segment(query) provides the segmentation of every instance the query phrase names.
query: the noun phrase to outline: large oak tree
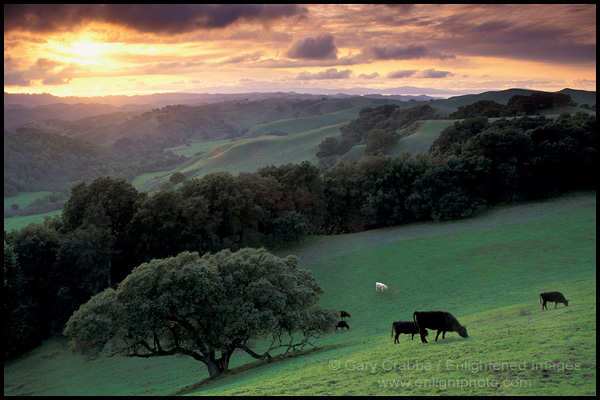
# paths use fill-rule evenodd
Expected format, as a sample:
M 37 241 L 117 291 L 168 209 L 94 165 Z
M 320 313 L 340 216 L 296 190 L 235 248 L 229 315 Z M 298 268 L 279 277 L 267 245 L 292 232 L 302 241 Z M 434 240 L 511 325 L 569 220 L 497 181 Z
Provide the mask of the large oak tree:
M 228 250 L 202 256 L 191 252 L 184 252 L 175 257 L 153 260 L 136 268 L 116 289 L 109 288 L 93 297 L 71 316 L 63 333 L 70 339 L 71 350 L 96 357 L 104 351 L 110 354 L 146 358 L 158 356 L 187 355 L 206 364 L 210 376 L 215 376 L 227 370 L 231 356 L 236 349 L 241 349 L 256 358 L 271 358 L 269 352 L 278 347 L 293 348 L 306 345 L 310 339 L 332 329 L 337 319 L 337 311 L 315 305 L 323 291 L 319 283 L 310 272 L 297 267 L 299 259 L 294 256 L 279 258 L 262 249 L 244 248 L 234 253 Z M 257 339 L 271 336 L 271 347 L 260 355 L 250 348 L 250 343 Z

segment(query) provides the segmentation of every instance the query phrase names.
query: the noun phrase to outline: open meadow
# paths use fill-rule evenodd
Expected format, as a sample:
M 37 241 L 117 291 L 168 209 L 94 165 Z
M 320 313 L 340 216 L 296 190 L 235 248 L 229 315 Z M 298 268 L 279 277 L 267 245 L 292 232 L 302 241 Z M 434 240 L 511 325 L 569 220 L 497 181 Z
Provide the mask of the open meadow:
M 166 357 L 150 359 L 104 358 L 90 361 L 69 352 L 63 339 L 49 339 L 43 345 L 4 365 L 4 395 L 450 395 L 596 395 L 596 192 L 582 192 L 544 201 L 494 208 L 475 218 L 443 223 L 421 223 L 345 235 L 311 237 L 277 255 L 296 254 L 301 258 L 300 267 L 311 270 L 325 290 L 320 305 L 348 311 L 350 330 L 324 335 L 302 351 L 295 352 L 286 358 L 276 357 L 273 362 L 255 361 L 244 353 L 234 353 L 229 372 L 209 381 L 205 365 L 188 358 Z M 392 343 L 391 326 L 393 321 L 410 320 L 415 310 L 442 310 L 450 312 L 468 329 L 469 338 L 462 339 L 454 331 L 435 342 L 435 332 L 429 331 L 428 344 L 401 334 L 399 344 Z M 562 291 L 569 300 L 569 306 L 548 304 L 548 311 L 541 311 L 539 294 L 546 291 Z M 390 289 L 384 293 L 374 293 L 375 281 L 385 282 Z

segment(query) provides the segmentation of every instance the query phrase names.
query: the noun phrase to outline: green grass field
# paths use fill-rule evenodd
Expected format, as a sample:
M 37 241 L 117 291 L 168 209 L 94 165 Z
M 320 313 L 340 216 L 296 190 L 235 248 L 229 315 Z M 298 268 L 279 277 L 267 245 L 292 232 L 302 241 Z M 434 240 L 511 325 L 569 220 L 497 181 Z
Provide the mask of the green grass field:
M 456 120 L 428 120 L 424 121 L 420 121 L 424 123 L 412 134 L 399 140 L 399 142 L 390 151 L 389 155 L 397 155 L 402 152 L 407 151 L 412 154 L 419 152 L 423 153 L 427 153 L 433 142 L 439 135 L 442 130 L 456 122 Z
M 316 346 L 270 363 L 255 361 L 244 353 L 236 352 L 232 358 L 231 371 L 213 380 L 204 380 L 208 375 L 203 364 L 187 358 L 130 359 L 117 357 L 86 361 L 83 357 L 69 353 L 63 339 L 53 339 L 16 360 L 4 364 L 5 395 L 337 395 L 596 395 L 596 198 L 595 191 L 570 195 L 546 201 L 496 208 L 472 219 L 441 223 L 422 223 L 346 235 L 312 237 L 280 254 L 297 254 L 301 259 L 301 267 L 310 269 L 326 291 L 321 300 L 322 305 L 348 311 L 351 330 L 324 335 L 315 342 Z M 450 311 L 468 330 L 470 338 L 462 339 L 455 333 L 448 333 L 445 340 L 434 342 L 435 332 L 430 332 L 427 345 L 404 334 L 394 346 L 390 324 L 397 320 L 411 320 L 413 310 L 439 310 Z M 538 298 L 541 291 L 562 291 L 570 301 L 569 307 L 551 305 L 543 312 Z M 375 293 L 374 281 L 385 282 L 390 288 L 385 294 Z
M 8 232 L 21 229 L 32 223 L 42 223 L 45 217 L 51 217 L 61 215 L 62 210 L 57 210 L 55 211 L 51 211 L 46 213 L 29 215 L 27 216 L 17 216 L 9 218 L 4 218 L 4 230 Z
M 4 197 L 4 208 L 10 207 L 11 205 L 16 204 L 21 208 L 24 208 L 36 200 L 40 199 L 47 195 L 51 193 L 50 191 L 39 191 L 35 192 L 22 192 L 15 196 L 9 197 Z
M 317 153 L 321 142 L 328 137 L 340 137 L 339 129 L 345 122 L 325 126 L 329 122 L 336 122 L 336 112 L 321 116 L 300 118 L 259 125 L 242 138 L 234 141 L 195 142 L 187 146 L 179 146 L 171 149 L 177 154 L 193 155 L 201 150 L 205 153 L 172 170 L 139 175 L 132 183 L 138 190 L 147 191 L 157 190 L 175 171 L 183 172 L 188 177 L 198 177 L 217 171 L 228 171 L 235 175 L 243 171 L 252 172 L 262 167 L 273 165 L 277 166 L 289 163 L 299 164 L 304 160 L 318 165 Z M 393 156 L 405 151 L 414 154 L 418 152 L 426 153 L 434 140 L 446 126 L 451 125 L 455 121 L 437 120 L 427 121 L 413 134 L 400 140 L 398 144 L 389 153 Z M 285 131 L 290 134 L 284 136 L 254 136 L 260 134 L 265 134 L 271 131 Z M 356 150 L 361 151 L 364 145 L 359 145 Z M 323 125 L 312 130 L 313 125 Z M 345 110 L 338 113 L 344 114 Z
M 45 213 L 23 216 L 16 216 L 9 218 L 4 218 L 4 230 L 9 232 L 13 230 L 21 229 L 31 223 L 41 223 L 46 216 L 51 216 L 58 215 L 62 212 L 59 210 Z M 4 208 L 7 208 L 16 203 L 21 209 L 26 207 L 37 199 L 40 199 L 52 192 L 49 191 L 40 191 L 36 192 L 24 192 L 12 197 L 4 197 Z

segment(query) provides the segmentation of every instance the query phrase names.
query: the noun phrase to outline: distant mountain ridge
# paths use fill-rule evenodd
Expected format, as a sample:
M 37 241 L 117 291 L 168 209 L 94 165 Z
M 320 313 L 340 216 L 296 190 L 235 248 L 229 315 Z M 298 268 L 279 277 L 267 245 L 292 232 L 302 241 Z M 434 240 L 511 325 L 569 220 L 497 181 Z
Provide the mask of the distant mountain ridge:
M 122 138 L 146 141 L 160 139 L 167 148 L 179 144 L 193 136 L 203 140 L 212 140 L 245 136 L 246 132 L 260 126 L 268 130 L 267 123 L 303 117 L 319 118 L 324 114 L 329 114 L 332 118 L 320 120 L 307 128 L 313 129 L 321 126 L 325 123 L 334 124 L 353 119 L 360 109 L 381 104 L 397 104 L 404 107 L 422 104 L 428 104 L 438 109 L 441 116 L 450 114 L 460 107 L 486 99 L 505 105 L 514 95 L 527 96 L 539 91 L 517 88 L 451 97 L 447 99 L 436 99 L 426 96 L 385 95 L 376 93 L 354 96 L 344 94 L 328 95 L 310 95 L 287 92 L 228 94 L 204 94 L 174 93 L 133 96 L 77 97 L 57 97 L 47 94 L 4 94 L 4 130 L 14 131 L 20 127 L 39 129 L 49 132 L 76 137 L 105 146 L 113 144 Z M 557 93 L 568 94 L 575 103 L 596 105 L 596 92 L 570 89 L 564 89 Z M 279 134 L 279 128 L 272 127 L 273 134 Z M 338 114 L 345 110 L 345 115 Z
M 529 95 L 540 90 L 514 88 L 497 91 L 489 91 L 478 94 L 457 95 L 445 99 L 423 94 L 414 94 L 418 88 L 407 87 L 385 90 L 369 91 L 368 89 L 358 88 L 343 90 L 328 90 L 318 94 L 287 92 L 257 92 L 226 94 L 194 93 L 159 93 L 147 95 L 115 95 L 91 97 L 78 97 L 74 96 L 60 97 L 46 93 L 42 94 L 13 94 L 4 92 L 4 106 L 17 104 L 27 107 L 33 107 L 59 103 L 70 104 L 103 104 L 117 107 L 149 105 L 155 107 L 179 104 L 185 105 L 240 100 L 259 100 L 274 97 L 292 99 L 305 99 L 323 97 L 357 97 L 384 98 L 407 101 L 411 100 L 445 102 L 463 105 L 480 100 L 492 100 L 504 103 L 514 95 Z M 583 104 L 595 104 L 596 91 L 589 91 L 566 88 L 557 92 L 570 95 L 573 101 Z M 437 90 L 440 94 L 451 91 Z M 435 94 L 431 89 L 422 89 Z M 393 93 L 398 92 L 402 93 L 403 89 L 407 91 L 403 94 Z M 585 101 L 593 98 L 593 103 Z
M 443 105 L 449 107 L 453 107 L 457 108 L 461 106 L 469 105 L 481 100 L 487 100 L 494 101 L 501 104 L 506 104 L 510 98 L 516 95 L 528 96 L 534 93 L 542 91 L 537 90 L 514 88 L 500 91 L 490 91 L 477 94 L 473 94 L 457 96 L 446 99 L 433 101 L 434 104 Z M 579 104 L 587 104 L 591 106 L 596 104 L 596 91 L 587 91 L 566 88 L 552 93 L 562 93 L 570 96 L 571 100 Z
M 56 103 L 73 104 L 104 104 L 119 107 L 135 105 L 144 105 L 154 107 L 163 107 L 169 105 L 194 105 L 206 103 L 211 103 L 240 100 L 260 100 L 268 98 L 284 98 L 295 99 L 318 98 L 324 95 L 305 94 L 301 94 L 293 92 L 280 92 L 224 94 L 194 93 L 159 93 L 147 95 L 135 95 L 131 96 L 123 95 L 115 95 L 92 97 L 77 97 L 73 96 L 63 97 L 54 96 L 50 94 L 12 94 L 4 92 L 4 106 L 12 104 L 18 104 L 28 107 L 42 106 Z

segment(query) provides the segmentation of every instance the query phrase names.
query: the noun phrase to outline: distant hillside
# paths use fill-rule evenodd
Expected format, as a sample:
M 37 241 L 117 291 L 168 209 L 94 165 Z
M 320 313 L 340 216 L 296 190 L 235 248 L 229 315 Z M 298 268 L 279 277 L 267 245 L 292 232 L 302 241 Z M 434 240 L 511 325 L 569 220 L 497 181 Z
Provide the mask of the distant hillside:
M 329 137 L 340 138 L 339 128 L 358 117 L 360 111 L 367 107 L 376 108 L 382 105 L 393 105 L 403 109 L 424 105 L 431 106 L 441 118 L 445 118 L 459 107 L 483 100 L 490 100 L 503 104 L 516 95 L 528 95 L 537 91 L 522 89 L 511 89 L 474 95 L 458 96 L 443 100 L 415 101 L 401 101 L 388 96 L 307 96 L 287 93 L 269 94 L 248 94 L 246 98 L 201 105 L 178 105 L 155 108 L 142 112 L 107 104 L 61 104 L 39 105 L 29 108 L 24 105 L 6 103 L 17 98 L 24 104 L 35 104 L 34 99 L 49 101 L 56 98 L 49 95 L 5 95 L 5 124 L 13 127 L 26 120 L 25 126 L 75 138 L 118 151 L 138 173 L 162 171 L 162 178 L 140 185 L 147 189 L 168 181 L 168 177 L 175 171 L 184 171 L 188 177 L 199 176 L 218 170 L 229 170 L 235 173 L 249 168 L 253 170 L 269 164 L 279 165 L 288 162 L 298 163 L 304 160 L 315 162 L 320 142 Z M 57 164 L 43 166 L 32 178 L 25 171 L 31 172 L 31 167 L 13 163 L 15 157 L 37 163 L 36 153 L 23 153 L 27 146 L 17 146 L 8 152 L 5 145 L 5 163 L 9 162 L 8 174 L 5 165 L 5 184 L 8 178 L 10 192 L 28 190 L 54 190 L 86 173 L 88 166 L 79 163 L 78 155 L 66 156 L 65 150 L 51 143 L 45 148 L 42 141 L 37 144 L 39 153 L 49 154 L 58 151 Z M 403 128 L 400 142 L 389 150 L 388 154 L 397 154 L 402 151 L 425 152 L 442 129 L 453 122 L 420 118 L 411 128 Z M 237 141 L 219 149 L 221 153 L 194 154 L 185 165 L 170 153 L 161 150 L 178 146 L 232 139 Z M 595 105 L 595 92 L 564 89 L 560 93 L 568 94 L 575 103 Z M 94 156 L 90 156 L 95 174 L 111 170 L 106 165 L 122 162 Z M 365 143 L 361 143 L 350 151 L 347 159 L 358 159 L 363 155 Z M 74 168 L 79 175 L 72 176 L 62 170 L 61 160 L 75 160 L 67 169 Z M 199 100 L 203 95 L 171 95 L 171 99 L 186 101 Z M 129 167 L 112 170 L 114 174 L 132 174 Z M 555 114 L 577 110 L 572 107 L 555 110 Z M 236 98 L 232 95 L 211 96 L 206 98 Z M 156 94 L 155 99 L 167 100 L 169 96 Z M 44 178 L 48 174 L 48 184 L 38 185 Z M 114 154 L 105 153 L 103 157 L 119 157 Z M 65 144 L 67 152 L 75 146 Z M 44 162 L 53 158 L 46 156 Z M 59 176 L 51 175 L 54 170 Z
M 349 121 L 357 116 L 361 108 L 391 103 L 396 104 L 413 105 L 413 102 L 403 102 L 398 100 L 374 99 L 361 97 L 343 98 L 332 98 L 312 96 L 311 98 L 269 98 L 258 100 L 239 100 L 193 106 L 187 105 L 175 105 L 152 109 L 143 113 L 121 112 L 91 116 L 73 121 L 50 119 L 39 122 L 43 117 L 36 118 L 35 122 L 30 121 L 25 126 L 75 137 L 103 146 L 113 146 L 123 139 L 128 142 L 148 144 L 153 141 L 157 146 L 170 147 L 183 144 L 190 140 L 215 140 L 271 134 L 283 134 L 296 133 L 329 125 Z M 33 109 L 22 109 L 25 116 L 29 110 L 34 114 L 42 107 Z M 269 123 L 276 123 L 274 127 L 269 127 Z M 283 128 L 281 123 L 289 125 Z
M 83 140 L 32 129 L 21 128 L 14 132 L 4 131 L 4 195 L 10 197 L 22 192 L 51 191 L 68 193 L 70 186 L 81 181 L 90 182 L 98 177 L 107 176 L 119 177 L 129 181 L 139 174 L 172 168 L 185 162 L 186 158 L 161 151 L 151 147 L 135 146 L 125 146 L 121 149 L 111 150 Z
M 303 161 L 308 161 L 314 164 L 318 162 L 316 155 L 319 143 L 327 137 L 339 134 L 339 129 L 344 123 L 284 136 L 277 136 L 271 135 L 254 138 L 236 140 L 218 146 L 174 169 L 154 174 L 147 174 L 133 181 L 137 189 L 141 191 L 152 191 L 156 190 L 169 181 L 170 176 L 175 172 L 179 171 L 189 178 L 200 177 L 213 172 L 222 171 L 227 171 L 235 175 L 241 172 L 253 172 L 260 168 L 272 165 L 299 164 Z
M 15 104 L 32 107 L 58 103 L 69 104 L 87 104 L 98 103 L 120 107 L 130 105 L 142 105 L 154 107 L 161 107 L 178 104 L 193 105 L 243 100 L 257 101 L 272 98 L 297 99 L 312 99 L 324 97 L 333 98 L 366 97 L 392 99 L 406 101 L 412 100 L 427 101 L 434 98 L 426 95 L 401 95 L 363 94 L 367 89 L 350 89 L 346 94 L 331 90 L 320 94 L 288 92 L 260 92 L 225 94 L 193 93 L 159 93 L 147 95 L 120 95 L 89 97 L 59 97 L 48 94 L 11 94 L 4 92 L 4 105 Z
M 126 96 L 80 97 L 59 97 L 48 94 L 11 94 L 4 92 L 4 130 L 14 130 L 21 126 L 33 128 L 49 130 L 49 126 L 55 125 L 52 131 L 56 133 L 61 133 L 56 125 L 56 121 L 65 120 L 70 121 L 108 113 L 137 111 L 138 113 L 171 105 L 197 105 L 233 101 L 256 101 L 273 98 L 297 100 L 310 99 L 319 99 L 323 96 L 292 93 L 252 93 L 230 94 L 209 94 L 169 93 L 148 95 Z M 47 120 L 52 120 L 51 124 L 46 124 Z
M 4 130 L 13 131 L 20 127 L 40 129 L 57 133 L 64 133 L 74 125 L 73 121 L 97 117 L 103 115 L 113 115 L 119 113 L 125 115 L 129 115 L 130 118 L 150 108 L 142 106 L 119 107 L 103 104 L 85 104 L 81 103 L 75 104 L 55 103 L 54 104 L 35 106 L 30 108 L 19 104 L 10 104 L 4 106 Z M 115 122 L 114 117 L 110 117 L 110 121 Z
M 491 91 L 478 94 L 467 95 L 451 97 L 447 99 L 439 100 L 434 100 L 429 104 L 433 104 L 446 107 L 452 107 L 456 108 L 474 103 L 481 100 L 490 100 L 505 105 L 510 98 L 516 95 L 527 96 L 539 91 L 527 89 L 509 89 L 501 91 Z M 573 101 L 579 104 L 587 104 L 591 106 L 596 104 L 596 92 L 570 89 L 567 88 L 557 92 L 569 95 Z
M 596 91 L 590 91 L 576 90 L 567 88 L 560 91 L 559 92 L 570 96 L 572 100 L 576 103 L 580 105 L 587 104 L 591 106 L 596 105 Z
M 133 141 L 158 141 L 167 147 L 178 145 L 189 139 L 208 140 L 242 137 L 254 137 L 266 134 L 289 134 L 317 128 L 355 118 L 359 109 L 386 104 L 396 104 L 402 107 L 410 107 L 421 104 L 428 104 L 437 109 L 439 115 L 443 117 L 455 111 L 460 107 L 482 100 L 490 100 L 504 105 L 514 95 L 529 95 L 537 91 L 525 89 L 511 89 L 435 100 L 426 96 L 388 96 L 380 95 L 350 96 L 341 94 L 325 96 L 290 93 L 204 94 L 169 93 L 143 96 L 57 97 L 50 95 L 4 94 L 4 129 L 13 131 L 20 127 L 40 129 L 49 132 L 77 137 L 104 146 L 111 146 L 121 139 Z M 595 105 L 595 92 L 567 89 L 563 89 L 561 93 L 568 94 L 575 103 Z M 299 120 L 314 116 L 318 121 L 311 125 L 311 119 Z M 331 118 L 327 121 L 319 116 L 329 114 Z
M 28 107 L 38 106 L 58 103 L 69 104 L 99 104 L 97 103 L 119 107 L 130 105 L 148 105 L 152 107 L 163 107 L 167 105 L 184 104 L 188 104 L 196 105 L 202 103 L 210 103 L 239 100 L 257 100 L 274 97 L 285 98 L 304 98 L 321 97 L 317 95 L 292 93 L 249 93 L 227 94 L 189 93 L 159 93 L 147 95 L 116 95 L 89 97 L 77 97 L 73 96 L 61 97 L 55 96 L 48 94 L 11 94 L 4 92 L 4 105 L 13 104 L 19 104 Z
M 35 130 L 21 129 L 15 133 L 4 131 L 4 196 L 13 196 L 20 192 L 29 192 L 41 190 L 62 191 L 69 182 L 90 181 L 100 176 L 111 175 L 121 176 L 127 169 L 122 159 L 108 150 L 85 141 Z

